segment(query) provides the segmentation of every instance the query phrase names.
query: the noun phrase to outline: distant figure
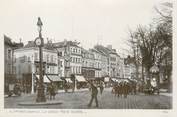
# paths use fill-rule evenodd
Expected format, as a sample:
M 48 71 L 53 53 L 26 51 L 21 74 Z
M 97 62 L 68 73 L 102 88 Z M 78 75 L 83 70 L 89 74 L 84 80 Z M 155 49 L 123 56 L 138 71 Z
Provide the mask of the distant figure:
M 103 83 L 100 83 L 100 87 L 99 85 L 100 89 L 100 93 L 101 95 L 104 89 Z
M 64 87 L 63 85 L 65 92 L 68 92 L 68 85 L 67 81 L 64 81 Z
M 112 89 L 112 93 L 116 96 L 117 94 L 117 84 L 115 82 Z
M 14 90 L 14 94 L 20 96 L 21 94 L 21 87 L 19 83 L 16 83 L 13 90 Z
M 128 92 L 128 84 L 129 83 L 125 82 L 123 84 L 123 90 L 124 98 L 127 98 Z
M 88 107 L 91 107 L 93 100 L 94 99 L 95 99 L 96 107 L 98 107 L 98 102 L 97 98 L 98 90 L 97 88 L 93 83 L 89 82 L 89 83 L 91 86 L 91 99 L 88 105 Z
M 123 82 L 120 82 L 119 85 L 119 96 L 122 97 L 123 95 Z
M 51 85 L 50 83 L 47 89 L 49 93 L 49 99 L 52 100 L 50 99 L 55 99 L 56 92 L 55 91 L 55 86 L 53 84 L 52 82 Z

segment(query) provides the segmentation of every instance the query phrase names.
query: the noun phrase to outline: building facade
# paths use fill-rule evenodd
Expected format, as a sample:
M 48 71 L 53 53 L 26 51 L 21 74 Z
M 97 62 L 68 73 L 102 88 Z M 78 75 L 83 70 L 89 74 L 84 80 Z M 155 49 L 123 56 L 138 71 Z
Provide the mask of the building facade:
M 36 86 L 35 84 L 39 77 L 40 72 L 39 71 L 39 48 L 35 46 L 33 41 L 29 41 L 28 44 L 21 48 L 14 50 L 14 55 L 15 61 L 14 65 L 16 69 L 16 77 L 19 79 L 21 79 L 24 89 L 25 89 L 29 90 L 26 92 L 31 92 L 33 93 Z M 59 76 L 58 67 L 58 62 L 57 57 L 58 59 L 57 52 L 53 49 L 49 49 L 46 45 L 43 49 L 43 67 L 44 83 L 45 81 L 47 82 L 53 80 L 58 80 L 56 79 L 52 79 L 56 76 Z
M 61 53 L 57 55 L 60 57 L 58 57 L 61 65 L 62 65 L 62 68 L 61 68 L 63 72 L 62 71 L 62 76 L 65 77 L 70 77 L 71 75 L 72 74 L 77 75 L 81 75 L 82 61 L 81 47 L 80 47 L 78 42 L 76 42 L 64 40 L 63 42 L 53 43 L 53 47 L 56 49 L 58 53 Z
M 94 66 L 95 62 L 95 58 L 94 55 L 91 51 L 87 50 L 86 50 L 82 48 L 82 75 L 86 78 L 95 78 L 95 64 Z
M 14 66 L 14 50 L 18 48 L 23 47 L 23 43 L 19 42 L 21 43 L 18 43 L 12 42 L 12 39 L 5 35 L 4 36 L 4 89 L 6 90 L 4 90 L 6 94 L 9 90 L 9 84 L 11 84 L 17 81 L 14 80 L 16 80 L 15 73 L 16 70 Z
M 106 47 L 105 47 L 101 45 L 97 45 L 93 47 L 99 52 L 103 54 L 101 55 L 105 58 L 102 60 L 102 64 L 104 64 L 102 67 L 103 70 L 108 72 L 103 75 L 107 74 L 109 77 L 113 77 L 117 78 L 120 77 L 120 70 L 121 72 L 120 67 L 120 63 L 119 65 L 120 60 L 120 56 L 117 54 L 115 49 L 112 49 L 112 46 L 110 45 Z M 107 66 L 106 68 L 105 70 L 105 66 Z
M 90 49 L 90 52 L 92 52 L 94 56 L 94 64 L 95 74 L 95 78 L 101 78 L 102 77 L 101 70 L 102 69 L 101 66 L 101 53 L 100 53 L 95 49 Z

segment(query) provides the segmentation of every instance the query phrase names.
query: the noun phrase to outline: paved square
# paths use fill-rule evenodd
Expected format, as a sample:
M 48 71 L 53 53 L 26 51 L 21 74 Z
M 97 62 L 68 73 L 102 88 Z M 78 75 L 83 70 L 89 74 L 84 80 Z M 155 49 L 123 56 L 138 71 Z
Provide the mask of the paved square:
M 97 108 L 95 106 L 95 101 L 93 101 L 92 106 L 89 108 L 87 106 L 90 100 L 91 96 L 90 97 L 91 93 L 88 90 L 75 92 L 76 93 L 67 93 L 61 92 L 56 95 L 56 97 L 55 101 L 61 101 L 62 103 L 63 104 L 53 105 L 33 106 L 21 106 L 17 104 L 21 102 L 35 101 L 36 97 L 36 94 L 23 95 L 19 97 L 9 97 L 5 98 L 5 103 L 4 107 L 7 108 L 32 108 L 30 109 L 37 108 L 43 108 L 60 109 L 171 109 L 172 107 L 172 98 L 171 96 L 157 95 L 143 95 L 145 94 L 130 95 L 129 94 L 127 98 L 120 97 L 116 97 L 112 94 L 110 89 L 104 89 L 102 96 L 99 91 L 98 97 L 99 107 Z

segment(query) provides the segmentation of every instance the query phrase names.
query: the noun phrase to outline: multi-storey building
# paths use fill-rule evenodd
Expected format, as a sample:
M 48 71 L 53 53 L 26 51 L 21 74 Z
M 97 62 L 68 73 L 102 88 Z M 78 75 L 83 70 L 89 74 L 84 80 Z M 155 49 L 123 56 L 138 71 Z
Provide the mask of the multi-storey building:
M 102 70 L 101 65 L 101 53 L 95 49 L 90 49 L 89 51 L 93 53 L 94 57 L 94 62 L 95 74 L 95 78 L 101 78 L 102 77 L 101 72 L 101 68 Z
M 112 46 L 110 45 L 107 47 L 105 47 L 101 45 L 98 45 L 94 46 L 95 49 L 101 53 L 105 53 L 103 54 L 107 56 L 104 58 L 107 58 L 107 72 L 108 76 L 113 77 L 120 77 L 120 72 L 119 74 L 120 70 L 119 71 L 120 67 L 119 64 L 120 58 L 121 57 L 117 54 L 115 49 L 112 49 Z
M 35 46 L 34 42 L 33 41 L 29 41 L 28 44 L 21 48 L 14 50 L 14 55 L 15 61 L 14 65 L 16 69 L 16 77 L 19 79 L 21 79 L 23 87 L 28 91 L 26 92 L 31 92 L 33 93 L 36 86 L 35 84 L 39 78 L 39 48 Z M 55 50 L 52 48 L 47 44 L 46 44 L 43 49 L 43 68 L 44 82 L 56 81 L 60 81 L 58 70 L 58 62 L 57 58 L 58 58 L 56 50 Z
M 125 64 L 124 67 L 124 78 L 130 78 L 128 79 L 133 78 L 135 77 L 136 69 L 134 65 L 132 64 Z
M 101 76 L 104 77 L 109 75 L 108 70 L 108 65 L 109 59 L 108 61 L 109 58 L 103 53 L 101 53 Z
M 94 54 L 90 51 L 86 50 L 82 48 L 82 75 L 86 78 L 94 78 L 95 76 L 95 66 L 94 68 L 95 61 Z
M 61 61 L 63 68 L 62 66 L 63 74 L 64 76 L 62 77 L 70 77 L 71 75 L 72 74 L 77 75 L 81 75 L 82 62 L 81 47 L 79 47 L 79 43 L 77 42 L 70 41 L 64 40 L 63 42 L 53 43 L 53 47 L 61 54 L 59 54 L 59 58 L 61 58 L 60 63 Z
M 136 68 L 134 64 L 134 58 L 129 56 L 128 57 L 124 59 L 124 78 L 135 78 L 136 76 Z
M 124 67 L 124 58 L 120 58 L 119 63 L 118 61 L 119 67 L 120 78 L 124 78 L 124 70 L 125 72 Z
M 19 42 L 21 43 L 18 43 L 12 42 L 11 38 L 10 38 L 5 35 L 4 36 L 4 89 L 5 93 L 9 91 L 9 84 L 14 83 L 16 79 L 15 75 L 13 74 L 15 74 L 15 70 L 16 70 L 14 66 L 14 50 L 18 48 L 23 47 L 23 43 Z

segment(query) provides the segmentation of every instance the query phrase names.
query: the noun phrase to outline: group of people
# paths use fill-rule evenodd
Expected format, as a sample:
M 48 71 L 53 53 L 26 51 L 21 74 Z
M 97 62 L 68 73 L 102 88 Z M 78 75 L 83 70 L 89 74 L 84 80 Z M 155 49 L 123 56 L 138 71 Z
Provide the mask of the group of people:
M 116 81 L 113 85 L 112 92 L 115 96 L 120 97 L 128 98 L 127 97 L 127 95 L 130 94 L 136 94 L 136 83 L 134 82 L 128 82 L 124 81 L 119 83 L 117 82 Z
M 51 83 L 47 85 L 47 95 L 48 95 L 50 100 L 55 99 L 56 93 L 57 90 L 55 85 L 52 83 Z

